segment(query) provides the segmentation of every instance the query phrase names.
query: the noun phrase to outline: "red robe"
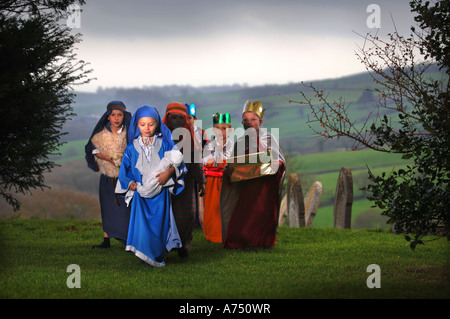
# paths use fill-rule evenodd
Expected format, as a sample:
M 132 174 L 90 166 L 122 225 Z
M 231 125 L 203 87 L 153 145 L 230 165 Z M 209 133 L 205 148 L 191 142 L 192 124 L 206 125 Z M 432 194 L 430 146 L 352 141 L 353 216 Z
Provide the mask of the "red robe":
M 275 174 L 269 175 L 264 175 L 232 183 L 230 177 L 224 174 L 221 197 L 222 225 L 223 247 L 228 248 L 259 247 L 266 248 L 273 247 L 276 243 L 279 210 L 281 199 L 281 190 L 285 172 L 284 158 L 273 136 L 267 134 L 272 140 L 271 146 L 272 152 L 275 148 L 280 159 L 278 169 Z M 265 151 L 258 140 L 258 151 Z
M 240 191 L 238 199 L 228 224 L 226 231 L 224 243 L 224 248 L 260 247 L 267 248 L 273 247 L 276 243 L 276 238 L 280 201 L 280 185 L 283 179 L 285 170 L 284 163 L 281 162 L 278 172 L 274 175 L 269 175 L 240 182 Z M 224 188 L 233 187 L 228 177 L 224 177 Z

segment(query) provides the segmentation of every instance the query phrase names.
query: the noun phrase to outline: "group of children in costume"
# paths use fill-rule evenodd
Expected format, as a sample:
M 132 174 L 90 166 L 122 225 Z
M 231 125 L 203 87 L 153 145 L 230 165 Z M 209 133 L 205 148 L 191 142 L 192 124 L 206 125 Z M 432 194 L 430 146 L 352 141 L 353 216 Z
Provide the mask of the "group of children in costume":
M 275 243 L 282 183 L 284 176 L 284 158 L 276 140 L 271 134 L 261 129 L 264 111 L 261 102 L 246 102 L 242 116 L 242 125 L 257 134 L 245 135 L 235 142 L 229 138 L 232 128 L 230 113 L 217 113 L 212 117 L 214 137 L 210 142 L 205 136 L 205 132 L 194 125 L 196 114 L 195 106 L 176 102 L 170 103 L 162 119 L 154 106 L 141 106 L 132 116 L 121 101 L 112 101 L 96 126 L 85 148 L 88 167 L 101 173 L 99 190 L 104 236 L 103 243 L 92 248 L 106 248 L 110 246 L 109 238 L 115 238 L 124 243 L 126 251 L 130 251 L 147 264 L 162 268 L 170 251 L 176 249 L 180 257 L 187 257 L 196 221 L 202 228 L 206 239 L 212 242 L 221 243 L 227 248 L 254 247 L 273 247 Z M 266 174 L 257 169 L 249 173 L 244 166 L 232 165 L 229 160 L 256 152 L 270 152 L 273 170 Z M 205 154 L 199 161 L 195 154 Z M 175 134 L 179 129 L 186 134 Z M 179 144 L 191 146 L 179 148 Z

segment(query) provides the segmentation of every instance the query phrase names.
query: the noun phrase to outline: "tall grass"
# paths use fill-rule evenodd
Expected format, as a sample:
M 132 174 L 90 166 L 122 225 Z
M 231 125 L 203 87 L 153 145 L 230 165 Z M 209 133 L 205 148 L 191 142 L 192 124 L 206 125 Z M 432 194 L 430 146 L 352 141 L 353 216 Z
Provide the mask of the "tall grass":
M 46 298 L 50 299 L 87 298 L 228 299 L 367 298 L 449 298 L 450 294 L 448 267 L 448 242 L 444 239 L 429 242 L 413 251 L 407 246 L 403 237 L 385 232 L 369 230 L 348 230 L 280 227 L 276 246 L 271 249 L 223 249 L 221 245 L 206 242 L 200 229 L 196 229 L 188 260 L 181 260 L 175 252 L 171 252 L 164 268 L 153 268 L 145 265 L 135 256 L 124 251 L 123 245 L 113 240 L 111 249 L 92 251 L 91 246 L 100 242 L 102 234 L 101 225 L 96 221 L 65 221 L 13 219 L 0 221 L 1 241 L 0 286 L 0 298 Z M 369 274 L 366 267 L 371 264 L 378 264 L 381 269 L 381 289 L 369 289 L 366 284 Z M 69 275 L 66 267 L 71 264 L 79 264 L 81 273 L 81 288 L 67 288 L 66 281 Z

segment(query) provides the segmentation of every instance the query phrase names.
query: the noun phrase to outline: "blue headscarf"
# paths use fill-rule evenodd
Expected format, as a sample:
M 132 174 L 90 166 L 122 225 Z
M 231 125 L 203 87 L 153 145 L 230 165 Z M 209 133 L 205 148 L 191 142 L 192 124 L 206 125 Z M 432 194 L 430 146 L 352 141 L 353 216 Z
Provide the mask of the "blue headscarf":
M 159 114 L 156 108 L 146 105 L 139 108 L 134 114 L 131 120 L 130 127 L 128 133 L 128 144 L 133 143 L 134 139 L 138 138 L 141 134 L 139 129 L 137 126 L 139 119 L 146 117 L 150 117 L 154 119 L 158 123 L 158 127 L 155 133 L 156 135 L 160 134 L 161 137 L 169 143 L 169 147 L 172 148 L 174 145 L 174 143 L 170 129 L 162 122 Z
M 190 104 L 185 103 L 186 108 L 187 106 L 188 114 L 193 116 L 196 120 L 197 119 L 196 112 L 196 108 L 195 104 L 188 105 Z

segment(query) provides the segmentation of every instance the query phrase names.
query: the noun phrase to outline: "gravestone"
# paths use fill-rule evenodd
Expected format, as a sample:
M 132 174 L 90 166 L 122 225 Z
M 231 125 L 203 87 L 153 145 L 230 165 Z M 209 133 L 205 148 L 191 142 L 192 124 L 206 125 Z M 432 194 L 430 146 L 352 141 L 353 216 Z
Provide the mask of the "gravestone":
M 351 229 L 351 214 L 353 198 L 353 187 L 352 176 L 350 168 L 342 167 L 340 171 L 338 179 L 336 188 L 334 208 L 333 212 L 334 218 L 334 227 L 342 229 Z
M 300 183 L 297 174 L 294 173 L 289 176 L 287 186 L 287 208 L 289 219 L 289 223 L 290 227 L 305 227 L 305 209 L 303 195 Z
M 280 205 L 279 218 L 278 224 L 279 226 L 283 226 L 285 223 L 286 219 L 288 215 L 287 210 L 287 195 L 285 195 L 282 200 Z
M 322 183 L 317 181 L 311 186 L 304 200 L 305 206 L 305 223 L 306 227 L 311 227 L 313 223 L 314 218 L 318 210 L 320 202 L 322 195 Z

